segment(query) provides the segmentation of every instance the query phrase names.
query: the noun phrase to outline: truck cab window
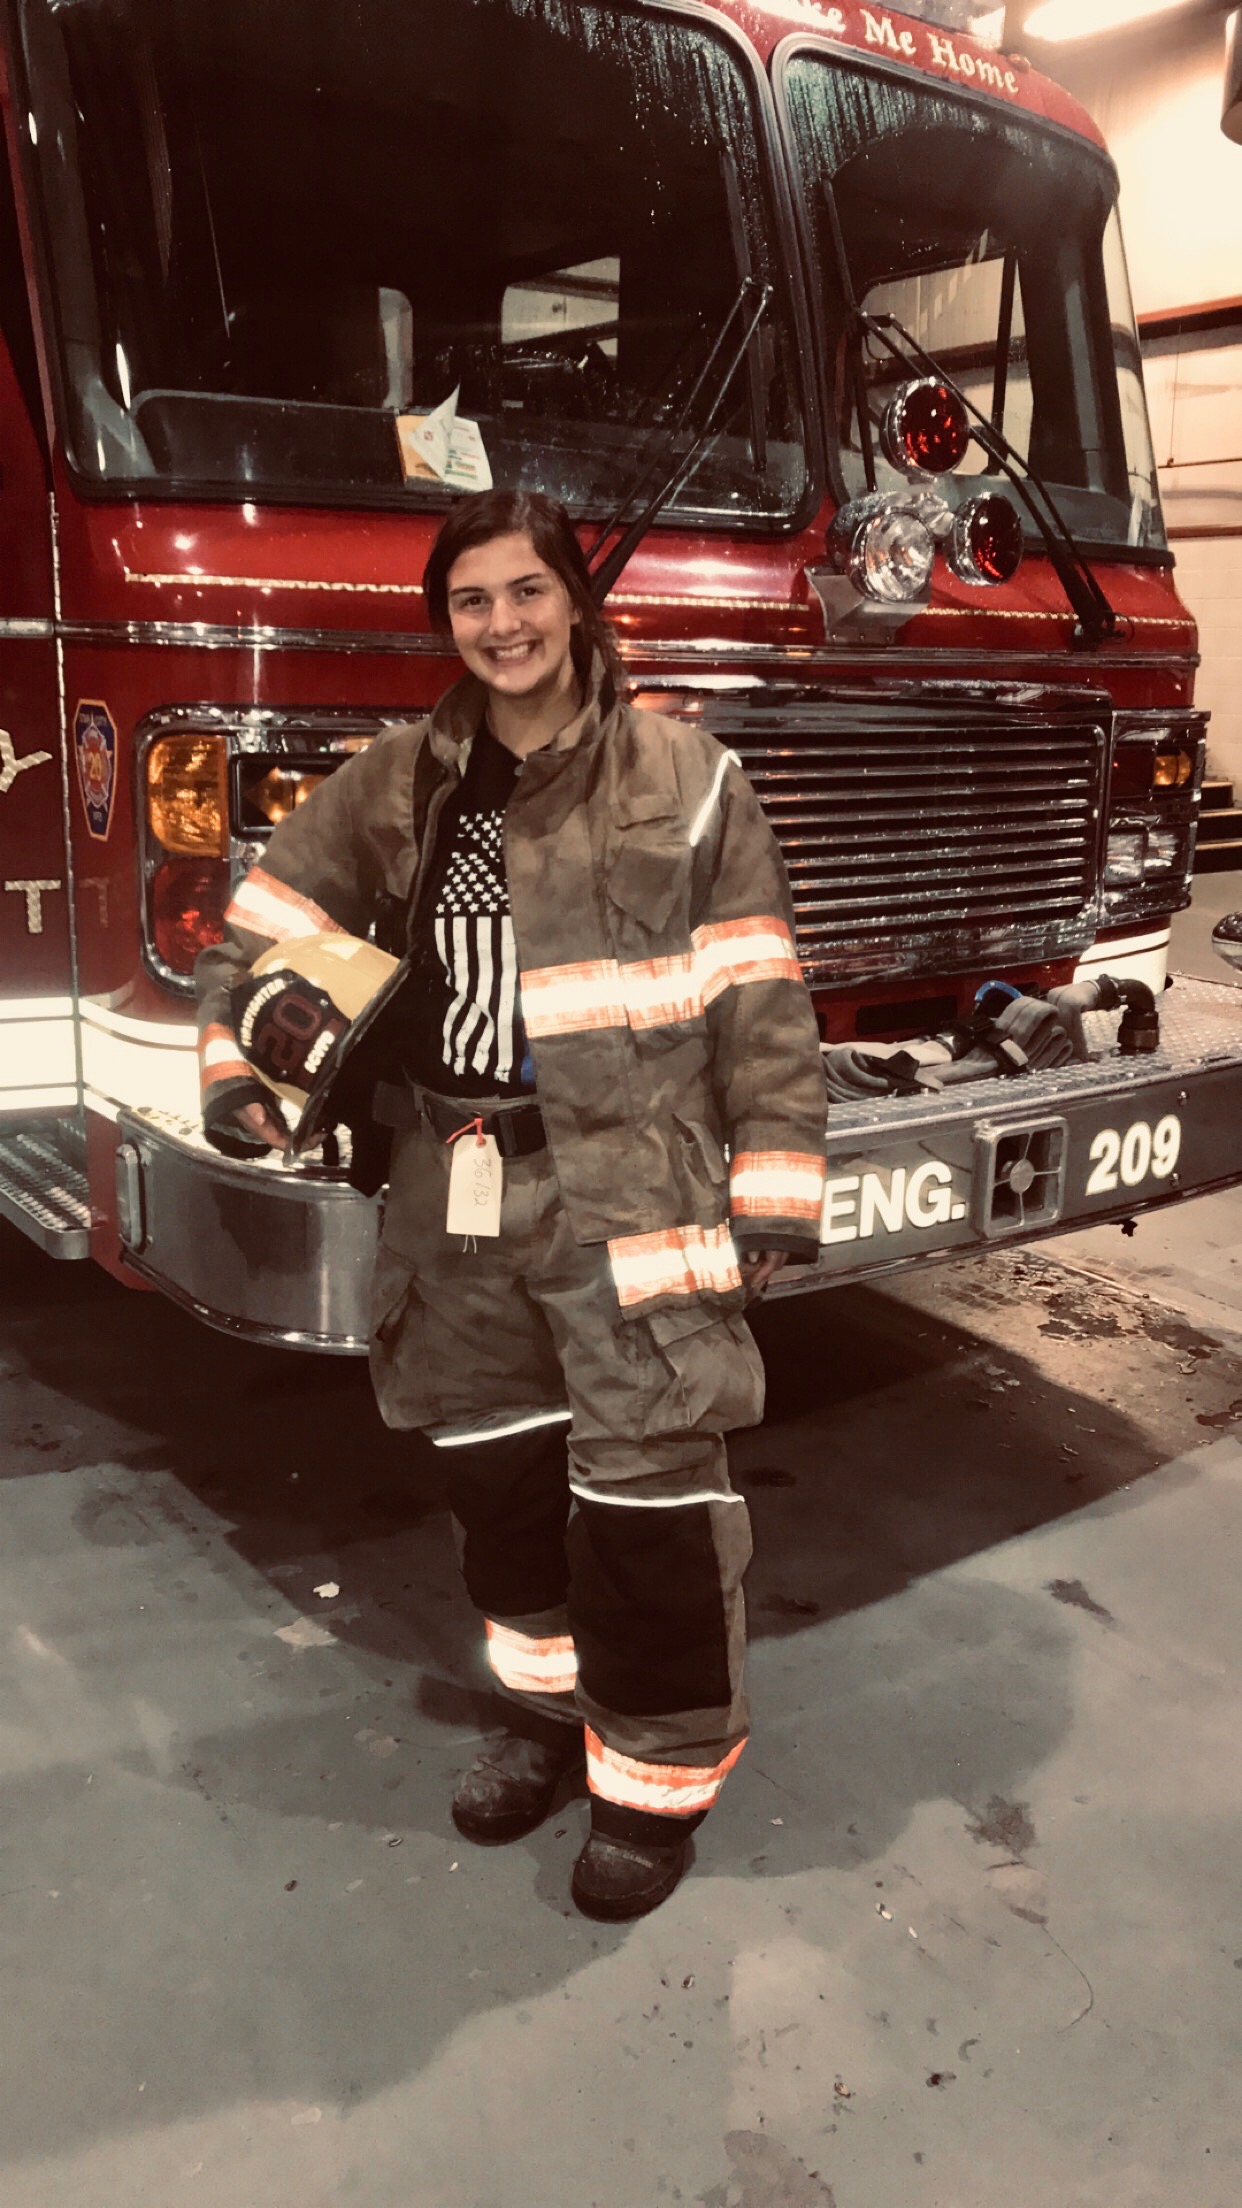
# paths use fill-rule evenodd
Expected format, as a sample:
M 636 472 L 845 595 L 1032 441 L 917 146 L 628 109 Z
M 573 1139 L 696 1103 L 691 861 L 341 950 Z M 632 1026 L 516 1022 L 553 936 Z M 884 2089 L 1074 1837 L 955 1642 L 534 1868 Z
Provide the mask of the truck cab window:
M 620 261 L 614 256 L 533 273 L 506 287 L 501 307 L 502 407 L 533 419 L 540 414 L 584 418 L 616 411 L 620 305 Z
M 909 328 L 987 417 L 995 421 L 1022 453 L 1030 455 L 1032 405 L 1023 298 L 1016 277 L 1016 261 L 985 235 L 978 242 L 973 259 L 931 272 L 874 283 L 860 303 L 870 314 L 892 314 Z M 879 353 L 867 361 L 867 379 L 872 414 L 880 414 L 906 375 L 890 357 Z M 957 472 L 964 477 L 986 471 L 987 455 L 973 445 Z M 853 459 L 858 449 L 857 420 L 852 416 L 843 433 Z
M 1162 549 L 1165 541 L 1111 166 L 1087 146 L 985 105 L 810 57 L 793 60 L 785 78 L 786 101 L 816 256 L 827 356 L 833 364 L 841 472 L 849 496 L 865 488 L 852 374 L 825 184 L 831 181 L 857 300 L 871 312 L 896 315 L 1047 481 L 1072 533 L 1086 544 Z M 869 416 L 878 424 L 892 393 L 908 374 L 877 343 L 863 341 Z M 960 470 L 942 486 L 951 503 L 977 494 L 988 461 L 974 446 Z M 878 457 L 880 487 L 895 488 L 903 479 Z
M 78 470 L 110 483 L 408 504 L 443 494 L 403 475 L 395 414 L 430 412 L 457 391 L 459 414 L 477 421 L 496 484 L 534 482 L 583 512 L 607 512 L 629 479 L 644 439 L 699 364 L 748 267 L 775 290 L 761 351 L 768 436 L 758 456 L 748 432 L 755 362 L 741 372 L 676 508 L 704 519 L 790 517 L 806 493 L 805 452 L 771 192 L 745 67 L 716 33 L 592 0 L 423 0 L 361 0 L 347 11 L 307 9 L 296 0 L 78 0 L 20 0 L 38 131 L 44 217 L 56 280 L 68 440 Z
M 29 417 L 41 447 L 45 445 L 45 423 L 39 381 L 35 343 L 11 177 L 6 151 L 0 151 L 0 328 Z

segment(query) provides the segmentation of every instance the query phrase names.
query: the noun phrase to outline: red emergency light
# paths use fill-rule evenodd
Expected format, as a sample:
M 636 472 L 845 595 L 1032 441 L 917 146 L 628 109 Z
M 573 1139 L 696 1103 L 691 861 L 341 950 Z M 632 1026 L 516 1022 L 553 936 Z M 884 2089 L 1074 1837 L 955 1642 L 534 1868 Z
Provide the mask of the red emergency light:
M 1022 563 L 1025 550 L 1022 521 L 1012 501 L 1002 493 L 984 493 L 968 502 L 956 515 L 949 543 L 949 559 L 955 573 L 964 581 L 987 587 L 997 587 L 1014 579 Z
M 933 376 L 910 381 L 897 392 L 886 411 L 881 434 L 882 448 L 891 465 L 903 471 L 943 475 L 953 472 L 964 459 L 970 443 L 970 423 L 966 408 L 953 390 Z

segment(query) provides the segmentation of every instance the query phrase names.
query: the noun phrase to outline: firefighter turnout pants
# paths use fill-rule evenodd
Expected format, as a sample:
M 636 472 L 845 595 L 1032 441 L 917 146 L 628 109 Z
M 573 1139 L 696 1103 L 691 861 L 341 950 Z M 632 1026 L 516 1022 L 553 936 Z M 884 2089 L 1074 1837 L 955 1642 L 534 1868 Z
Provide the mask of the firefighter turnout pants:
M 752 1551 L 747 1507 L 729 1484 L 723 1432 L 759 1421 L 763 1404 L 762 1362 L 741 1313 L 696 1294 L 647 1312 L 619 1301 L 607 1245 L 577 1244 L 561 1205 L 549 1151 L 505 1161 L 500 1236 L 467 1242 L 445 1230 L 451 1150 L 425 1123 L 398 1137 L 375 1285 L 370 1359 L 379 1407 L 390 1427 L 422 1429 L 442 1449 L 468 1593 L 483 1618 L 492 1675 L 537 1729 L 550 1718 L 584 1725 L 595 1823 L 619 1833 L 645 1830 L 649 1817 L 697 1821 L 713 1804 L 745 1741 L 743 1575 Z

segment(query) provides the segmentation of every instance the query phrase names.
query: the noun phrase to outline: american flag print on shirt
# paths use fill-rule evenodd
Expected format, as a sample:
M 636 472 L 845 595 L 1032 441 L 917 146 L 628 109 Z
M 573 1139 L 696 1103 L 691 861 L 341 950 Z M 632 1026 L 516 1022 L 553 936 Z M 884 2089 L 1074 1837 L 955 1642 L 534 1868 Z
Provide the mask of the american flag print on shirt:
M 503 808 L 463 812 L 458 820 L 450 857 L 436 903 L 434 934 L 436 949 L 449 981 L 449 999 L 442 1030 L 443 1061 L 457 1079 L 477 1075 L 480 1089 L 519 1078 L 526 1046 L 520 1015 L 517 960 L 503 856 Z

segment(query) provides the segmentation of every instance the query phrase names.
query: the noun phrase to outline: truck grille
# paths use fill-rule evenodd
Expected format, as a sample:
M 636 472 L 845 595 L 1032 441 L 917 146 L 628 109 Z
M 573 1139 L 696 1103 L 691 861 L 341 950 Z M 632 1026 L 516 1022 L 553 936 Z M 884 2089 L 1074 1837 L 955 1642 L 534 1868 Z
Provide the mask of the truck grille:
M 803 696 L 774 705 L 747 699 L 709 701 L 702 720 L 742 761 L 784 853 L 798 921 L 798 951 L 809 981 L 822 985 L 1035 963 L 1077 952 L 1094 938 L 1107 745 L 1104 719 L 1057 709 L 1023 715 L 971 698 L 907 710 L 875 700 L 812 700 Z
M 781 845 L 796 907 L 799 949 L 809 982 L 823 984 L 1040 962 L 1083 949 L 1094 935 L 1106 744 L 1102 723 L 1058 717 L 996 720 L 976 711 L 900 714 L 873 705 L 853 711 L 822 703 L 766 710 L 714 701 L 703 718 L 740 757 Z

